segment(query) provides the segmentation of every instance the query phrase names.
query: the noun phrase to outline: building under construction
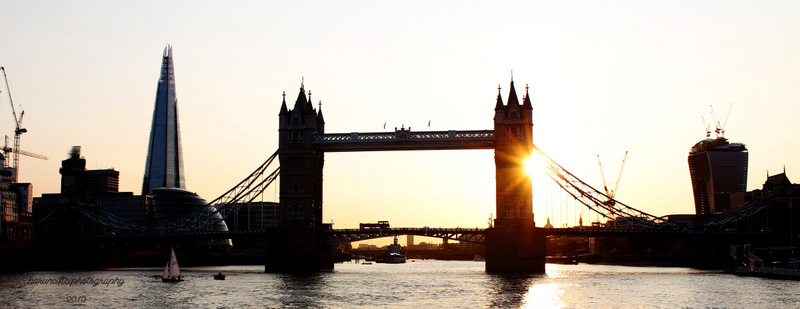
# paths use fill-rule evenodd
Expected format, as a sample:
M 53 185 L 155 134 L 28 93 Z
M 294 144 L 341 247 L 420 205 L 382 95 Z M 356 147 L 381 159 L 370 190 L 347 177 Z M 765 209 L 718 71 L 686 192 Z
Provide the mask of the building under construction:
M 707 138 L 697 143 L 692 147 L 688 157 L 688 161 L 693 189 L 696 211 L 696 215 L 710 215 L 723 212 L 728 209 L 744 205 L 744 194 L 746 189 L 748 162 L 748 151 L 742 143 L 729 143 L 726 138 L 720 136 L 716 138 Z

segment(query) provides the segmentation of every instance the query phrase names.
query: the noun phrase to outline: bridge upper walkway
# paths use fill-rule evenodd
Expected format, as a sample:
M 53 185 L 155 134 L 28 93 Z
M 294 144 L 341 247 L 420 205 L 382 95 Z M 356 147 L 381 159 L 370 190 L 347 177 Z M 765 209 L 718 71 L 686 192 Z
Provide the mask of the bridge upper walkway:
M 318 149 L 327 152 L 381 151 L 392 150 L 448 150 L 471 149 L 493 149 L 495 145 L 495 132 L 491 130 L 480 130 L 460 131 L 456 130 L 444 131 L 426 131 L 414 132 L 410 128 L 386 132 L 376 132 L 366 133 L 362 132 L 344 133 L 322 134 L 315 135 L 312 144 Z

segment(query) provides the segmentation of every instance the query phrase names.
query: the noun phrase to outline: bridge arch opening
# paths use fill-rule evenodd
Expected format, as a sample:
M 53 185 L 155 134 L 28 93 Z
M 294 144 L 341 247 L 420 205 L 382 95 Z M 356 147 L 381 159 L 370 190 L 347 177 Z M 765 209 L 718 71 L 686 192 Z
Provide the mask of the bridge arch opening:
M 325 158 L 323 189 L 325 193 L 323 200 L 323 222 L 328 223 L 333 222 L 336 229 L 358 228 L 359 223 L 389 220 L 392 227 L 442 227 L 487 228 L 489 216 L 495 209 L 495 184 L 493 152 L 489 150 L 447 150 L 443 151 L 398 151 L 339 153 L 326 153 Z M 368 242 L 372 244 L 390 243 L 391 239 L 381 238 Z

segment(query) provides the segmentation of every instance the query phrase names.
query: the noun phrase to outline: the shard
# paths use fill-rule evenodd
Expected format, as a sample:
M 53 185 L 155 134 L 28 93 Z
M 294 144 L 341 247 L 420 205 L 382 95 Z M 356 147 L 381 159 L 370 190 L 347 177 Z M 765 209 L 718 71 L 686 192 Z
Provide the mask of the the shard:
M 164 49 L 160 75 L 158 83 L 152 122 L 142 190 L 142 195 L 152 195 L 153 189 L 163 187 L 185 189 L 185 185 L 179 125 L 172 53 L 172 49 L 169 45 Z

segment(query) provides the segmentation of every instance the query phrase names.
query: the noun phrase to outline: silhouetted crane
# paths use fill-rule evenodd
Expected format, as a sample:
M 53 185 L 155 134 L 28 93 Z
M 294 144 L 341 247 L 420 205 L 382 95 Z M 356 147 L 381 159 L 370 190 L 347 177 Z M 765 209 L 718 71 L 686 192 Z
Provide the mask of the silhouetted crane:
M 11 94 L 6 72 L 4 67 L 0 66 L 0 70 L 2 71 L 14 119 L 15 124 L 14 141 L 14 147 L 9 149 L 7 139 L 3 149 L 7 157 L 8 152 L 13 153 L 13 164 L 14 172 L 12 175 L 11 182 L 16 182 L 19 171 L 19 156 L 20 154 L 36 158 L 47 160 L 48 157 L 20 150 L 20 137 L 22 133 L 26 133 L 28 130 L 22 127 L 22 120 L 24 116 L 24 111 L 21 111 L 19 118 L 17 115 Z
M 604 174 L 601 161 L 598 153 L 597 157 L 603 183 L 603 187 L 607 196 L 609 197 L 609 200 L 604 203 L 611 206 L 615 203 L 614 198 L 618 188 L 625 162 L 627 157 L 628 151 L 626 151 L 621 164 L 618 176 L 617 177 L 613 189 L 609 190 Z

